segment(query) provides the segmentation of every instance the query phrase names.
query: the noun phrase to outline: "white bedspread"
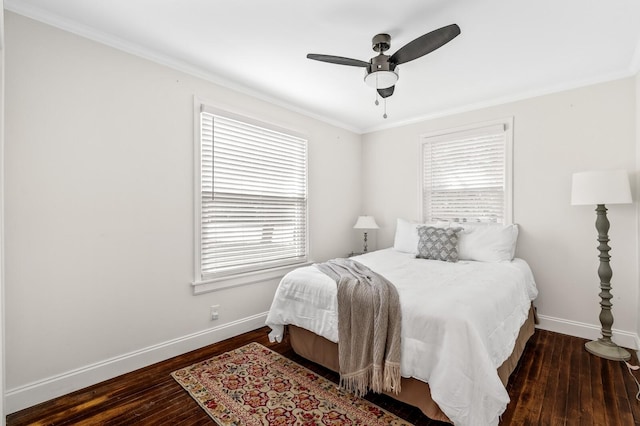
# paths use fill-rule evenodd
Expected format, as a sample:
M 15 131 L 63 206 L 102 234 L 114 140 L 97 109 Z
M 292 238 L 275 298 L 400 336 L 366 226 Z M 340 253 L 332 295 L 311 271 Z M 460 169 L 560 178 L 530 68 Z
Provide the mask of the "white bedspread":
M 523 259 L 496 263 L 465 261 L 454 263 L 414 258 L 411 254 L 385 249 L 353 258 L 390 280 L 398 289 L 402 311 L 402 349 L 401 364 L 402 376 L 416 378 L 429 383 L 433 399 L 456 425 L 496 425 L 510 399 L 496 371 L 512 352 L 521 326 L 526 321 L 531 301 L 538 295 L 531 270 Z M 276 292 L 266 323 L 273 330 L 269 335 L 271 339 L 281 341 L 285 324 L 292 324 L 307 329 L 334 342 L 338 342 L 337 288 L 334 281 L 314 267 L 310 266 L 292 271 L 283 278 Z

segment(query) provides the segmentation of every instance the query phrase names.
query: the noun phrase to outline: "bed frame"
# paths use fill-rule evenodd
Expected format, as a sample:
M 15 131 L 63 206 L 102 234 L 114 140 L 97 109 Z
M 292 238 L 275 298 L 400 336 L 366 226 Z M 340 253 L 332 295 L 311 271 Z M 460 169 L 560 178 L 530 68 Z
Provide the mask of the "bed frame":
M 312 332 L 300 327 L 289 325 L 288 329 L 291 346 L 297 354 L 335 372 L 339 372 L 338 353 L 338 345 Z M 435 401 L 432 400 L 429 385 L 422 381 L 412 378 L 402 378 L 401 385 L 402 391 L 398 394 L 383 392 L 395 399 L 419 408 L 426 416 L 434 420 L 452 423 L 450 419 L 444 414 Z M 510 375 L 514 370 L 524 350 L 527 341 L 533 335 L 536 321 L 535 310 L 532 305 L 527 319 L 521 328 L 512 354 L 497 370 L 499 377 L 506 387 Z

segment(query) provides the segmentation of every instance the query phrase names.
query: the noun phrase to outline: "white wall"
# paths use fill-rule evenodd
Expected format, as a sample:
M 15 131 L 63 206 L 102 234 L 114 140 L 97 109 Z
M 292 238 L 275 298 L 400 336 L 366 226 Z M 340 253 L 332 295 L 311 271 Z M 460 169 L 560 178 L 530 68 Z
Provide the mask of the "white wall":
M 635 183 L 636 187 L 634 199 L 640 204 L 640 72 L 636 74 L 635 81 L 636 82 L 635 89 L 636 87 L 635 108 L 636 134 L 636 176 Z M 636 243 L 640 252 L 640 214 L 638 214 L 638 238 Z M 639 313 L 637 326 L 638 334 L 640 334 L 640 315 Z M 638 311 L 640 311 L 640 292 L 639 290 L 638 299 Z M 639 260 L 638 268 L 639 280 L 640 278 L 640 262 Z M 640 340 L 638 343 L 638 348 L 640 349 Z M 640 289 L 640 282 L 638 282 L 638 286 Z M 640 359 L 640 350 L 638 356 Z
M 192 295 L 193 265 L 193 95 L 309 136 L 309 195 L 311 258 L 317 261 L 343 255 L 353 248 L 353 224 L 360 213 L 361 139 L 358 135 L 37 22 L 12 13 L 6 13 L 6 355 L 7 409 L 8 413 L 135 368 L 263 325 L 278 280 L 217 291 L 197 296 Z M 209 321 L 209 305 L 220 304 L 220 321 Z
M 514 221 L 521 226 L 517 256 L 528 260 L 536 278 L 540 294 L 535 304 L 541 317 L 541 327 L 588 338 L 599 337 L 599 294 L 597 235 L 595 228 L 595 206 L 570 206 L 571 174 L 583 170 L 624 168 L 635 174 L 636 169 L 635 102 L 636 82 L 634 78 L 616 81 L 529 99 L 364 135 L 363 144 L 364 209 L 375 216 L 381 228 L 378 232 L 379 246 L 392 246 L 396 218 L 418 219 L 419 203 L 418 143 L 420 135 L 432 131 L 509 116 L 514 116 Z M 636 347 L 638 328 L 638 225 L 636 217 L 636 205 L 609 205 L 613 299 L 614 340 L 628 346 Z
M 4 216 L 4 112 L 4 95 L 5 91 L 4 80 L 5 69 L 4 60 L 4 1 L 0 0 L 0 425 L 6 425 L 5 404 L 5 346 L 4 342 L 5 336 L 5 319 L 4 273 L 4 232 L 3 228 Z

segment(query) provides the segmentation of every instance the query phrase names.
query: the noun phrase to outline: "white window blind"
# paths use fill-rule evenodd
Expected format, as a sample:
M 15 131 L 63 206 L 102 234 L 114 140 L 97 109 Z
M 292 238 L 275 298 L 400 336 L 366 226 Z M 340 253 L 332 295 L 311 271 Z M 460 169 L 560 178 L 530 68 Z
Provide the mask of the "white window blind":
M 444 221 L 505 223 L 509 221 L 510 210 L 507 205 L 512 201 L 508 191 L 510 187 L 508 155 L 509 151 L 507 142 L 511 139 L 506 136 L 505 124 L 499 124 L 423 138 L 422 144 L 423 196 L 423 219 L 428 222 L 435 221 Z
M 305 139 L 234 117 L 214 114 L 203 110 L 200 115 L 201 137 L 201 187 L 200 272 L 203 279 L 271 268 L 307 261 L 307 143 Z

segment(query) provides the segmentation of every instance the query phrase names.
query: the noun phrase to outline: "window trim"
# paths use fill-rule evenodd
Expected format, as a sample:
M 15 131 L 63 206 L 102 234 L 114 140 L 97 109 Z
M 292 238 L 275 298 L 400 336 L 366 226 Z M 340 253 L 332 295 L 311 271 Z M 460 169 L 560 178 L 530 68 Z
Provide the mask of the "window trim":
M 200 115 L 201 111 L 222 116 L 290 135 L 301 138 L 306 139 L 308 145 L 308 138 L 304 133 L 276 124 L 256 118 L 252 116 L 198 97 L 194 96 L 193 120 L 194 130 L 193 139 L 194 143 L 193 164 L 194 230 L 193 246 L 194 266 L 194 279 L 191 283 L 194 295 L 270 280 L 281 279 L 286 273 L 302 266 L 310 265 L 309 256 L 309 185 L 308 174 L 309 152 L 307 147 L 306 164 L 307 175 L 306 186 L 307 199 L 305 243 L 306 251 L 304 260 L 253 271 L 244 271 L 217 276 L 203 278 L 201 248 L 202 241 L 201 216 L 202 204 L 201 195 L 202 187 L 201 128 Z
M 514 117 L 510 116 L 481 122 L 449 128 L 441 129 L 419 135 L 418 148 L 418 161 L 419 183 L 418 193 L 419 209 L 418 213 L 420 220 L 424 220 L 424 202 L 423 198 L 424 190 L 424 180 L 423 176 L 424 170 L 423 146 L 427 141 L 427 139 L 450 136 L 456 133 L 471 132 L 486 127 L 500 125 L 504 125 L 505 143 L 505 213 L 504 224 L 514 224 L 513 182 L 514 178 L 513 171 L 513 127 Z

